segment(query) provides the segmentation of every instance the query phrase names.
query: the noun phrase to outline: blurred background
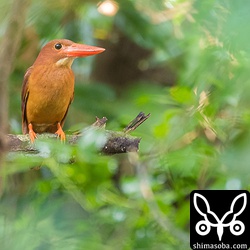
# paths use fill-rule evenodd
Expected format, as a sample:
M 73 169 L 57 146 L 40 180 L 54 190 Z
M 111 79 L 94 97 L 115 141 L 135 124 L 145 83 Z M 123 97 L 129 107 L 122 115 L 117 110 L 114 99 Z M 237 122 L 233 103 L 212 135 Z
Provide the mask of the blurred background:
M 94 133 L 80 140 L 78 145 L 74 146 L 48 141 L 37 142 L 40 155 L 27 155 L 19 153 L 9 153 L 2 157 L 1 168 L 0 235 L 0 249 L 51 250 L 61 249 L 126 250 L 142 250 L 189 249 L 189 196 L 191 191 L 197 189 L 249 189 L 250 135 L 250 67 L 250 30 L 249 1 L 147 0 L 106 0 L 102 1 L 60 0 L 0 0 L 0 128 L 3 133 L 21 134 L 21 105 L 20 96 L 23 77 L 27 68 L 32 65 L 42 46 L 52 39 L 65 38 L 78 42 L 107 48 L 105 52 L 95 57 L 76 59 L 73 66 L 76 78 L 74 101 L 71 106 L 66 121 L 65 130 L 69 133 L 83 128 L 95 122 L 95 116 L 108 118 L 107 129 L 120 131 L 141 111 L 152 116 L 131 135 L 142 138 L 139 153 L 110 156 L 99 155 L 98 148 L 104 139 L 100 133 Z M 38 170 L 29 170 L 35 166 L 43 166 Z

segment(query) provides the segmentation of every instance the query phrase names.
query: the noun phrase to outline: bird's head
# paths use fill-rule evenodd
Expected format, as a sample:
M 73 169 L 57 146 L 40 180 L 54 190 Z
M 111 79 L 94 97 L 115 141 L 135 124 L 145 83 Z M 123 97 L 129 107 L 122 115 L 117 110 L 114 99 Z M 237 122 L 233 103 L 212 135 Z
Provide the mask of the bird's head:
M 65 39 L 57 39 L 49 42 L 42 48 L 34 64 L 55 64 L 59 66 L 63 65 L 67 66 L 71 66 L 75 58 L 80 57 L 85 57 L 101 53 L 106 49 L 98 47 L 88 45 L 75 43 L 69 40 Z

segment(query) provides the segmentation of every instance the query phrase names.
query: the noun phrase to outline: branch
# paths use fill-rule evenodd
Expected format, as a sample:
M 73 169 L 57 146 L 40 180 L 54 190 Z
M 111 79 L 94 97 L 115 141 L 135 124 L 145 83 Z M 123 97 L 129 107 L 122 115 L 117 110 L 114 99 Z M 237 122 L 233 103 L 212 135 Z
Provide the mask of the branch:
M 126 127 L 125 132 L 120 132 L 105 130 L 105 134 L 107 138 L 107 140 L 105 144 L 101 150 L 101 152 L 107 155 L 117 154 L 118 153 L 137 152 L 139 149 L 139 145 L 141 138 L 133 137 L 127 133 L 136 129 L 140 125 L 147 119 L 149 118 L 150 114 L 146 115 L 141 112 L 131 123 Z M 36 145 L 30 143 L 29 135 L 19 135 L 7 134 L 7 139 L 8 151 L 13 152 L 38 153 L 38 151 L 35 146 Z M 90 128 L 104 129 L 106 124 L 107 119 L 108 118 L 104 117 L 100 119 L 96 116 L 96 122 L 82 132 L 78 132 L 72 135 L 67 135 L 67 143 L 72 144 L 72 145 L 77 143 L 79 138 L 83 137 L 85 131 Z M 38 141 L 40 137 L 41 138 L 55 138 L 58 137 L 54 134 L 48 134 L 46 133 L 38 135 Z M 139 115 L 140 119 L 137 119 Z M 128 132 L 128 127 L 129 125 L 129 130 Z M 137 122 L 134 121 L 137 120 Z
M 130 122 L 124 130 L 124 132 L 129 133 L 129 132 L 134 130 L 139 126 L 147 119 L 150 117 L 150 113 L 147 115 L 146 115 L 142 112 L 140 112 L 135 119 Z

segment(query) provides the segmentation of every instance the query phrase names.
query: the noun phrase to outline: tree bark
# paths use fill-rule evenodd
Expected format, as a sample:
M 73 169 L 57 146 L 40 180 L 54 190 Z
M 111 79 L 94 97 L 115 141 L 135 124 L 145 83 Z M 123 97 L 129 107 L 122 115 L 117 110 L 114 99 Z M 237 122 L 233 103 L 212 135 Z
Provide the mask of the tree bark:
M 139 149 L 139 145 L 141 138 L 133 137 L 122 132 L 109 131 L 105 130 L 106 141 L 104 145 L 100 150 L 100 152 L 106 155 L 111 155 L 120 153 L 137 152 Z M 7 144 L 7 148 L 9 152 L 22 152 L 28 154 L 37 154 L 40 152 L 36 148 L 36 144 L 30 144 L 30 140 L 28 135 L 19 135 L 8 134 L 6 137 Z M 72 145 L 77 143 L 79 139 L 83 136 L 84 138 L 84 133 L 77 135 L 67 135 L 67 143 L 72 144 Z M 43 134 L 38 136 L 37 140 L 41 139 L 56 138 L 57 136 L 53 134 Z
M 106 137 L 106 141 L 104 145 L 100 150 L 103 154 L 110 155 L 121 153 L 136 152 L 139 150 L 139 144 L 141 139 L 139 138 L 130 136 L 128 133 L 134 130 L 150 117 L 150 114 L 146 115 L 141 111 L 128 125 L 123 131 L 119 132 L 114 131 L 104 130 L 104 133 Z M 13 152 L 23 152 L 28 154 L 33 153 L 31 154 L 39 153 L 34 144 L 30 143 L 29 135 L 14 135 L 10 134 L 5 137 L 7 144 L 8 151 Z M 67 135 L 67 142 L 70 144 L 76 144 L 79 138 L 83 136 L 88 129 L 104 129 L 106 125 L 107 117 L 100 118 L 96 117 L 96 122 L 91 125 L 90 127 L 86 128 L 83 132 L 72 135 Z M 41 138 L 53 138 L 57 136 L 54 134 L 41 134 L 43 135 L 38 135 L 38 139 Z

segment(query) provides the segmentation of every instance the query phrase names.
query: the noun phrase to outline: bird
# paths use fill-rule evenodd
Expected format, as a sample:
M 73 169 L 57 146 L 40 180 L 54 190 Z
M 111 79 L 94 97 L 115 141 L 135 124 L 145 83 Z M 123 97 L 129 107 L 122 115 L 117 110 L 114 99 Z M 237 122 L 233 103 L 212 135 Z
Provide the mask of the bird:
M 22 87 L 21 96 L 22 124 L 22 130 L 23 134 L 29 134 L 30 142 L 34 143 L 38 133 L 55 133 L 63 142 L 66 138 L 63 128 L 70 104 L 72 103 L 74 96 L 74 84 L 75 78 L 71 67 L 74 60 L 79 57 L 84 57 L 102 53 L 105 49 L 99 47 L 76 43 L 67 39 L 56 39 L 47 43 L 41 50 L 32 66 L 28 68 L 24 76 Z

